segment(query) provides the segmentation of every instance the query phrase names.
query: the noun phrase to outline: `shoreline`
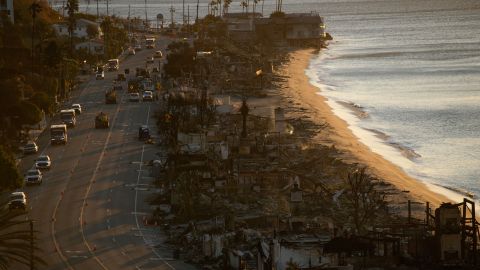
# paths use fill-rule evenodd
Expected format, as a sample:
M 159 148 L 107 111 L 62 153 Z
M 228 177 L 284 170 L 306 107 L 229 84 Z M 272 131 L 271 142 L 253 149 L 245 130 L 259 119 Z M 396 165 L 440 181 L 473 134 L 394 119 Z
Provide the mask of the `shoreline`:
M 439 206 L 443 202 L 450 202 L 451 200 L 446 195 L 433 191 L 430 187 L 431 185 L 423 182 L 408 175 L 403 169 L 387 160 L 382 156 L 374 152 L 368 146 L 361 142 L 359 138 L 355 136 L 347 122 L 335 114 L 326 97 L 319 94 L 322 89 L 312 85 L 306 71 L 314 54 L 314 50 L 310 49 L 303 49 L 294 51 L 289 53 L 289 63 L 282 67 L 282 73 L 288 76 L 287 86 L 283 90 L 285 95 L 294 100 L 294 104 L 301 104 L 302 107 L 306 107 L 313 121 L 317 123 L 323 123 L 327 126 L 314 137 L 314 142 L 330 146 L 333 145 L 342 153 L 341 158 L 348 163 L 358 163 L 366 166 L 369 173 L 391 184 L 400 191 L 408 193 L 408 197 L 421 202 L 430 202 L 431 205 Z M 399 198 L 397 198 L 392 201 L 399 204 L 406 203 Z

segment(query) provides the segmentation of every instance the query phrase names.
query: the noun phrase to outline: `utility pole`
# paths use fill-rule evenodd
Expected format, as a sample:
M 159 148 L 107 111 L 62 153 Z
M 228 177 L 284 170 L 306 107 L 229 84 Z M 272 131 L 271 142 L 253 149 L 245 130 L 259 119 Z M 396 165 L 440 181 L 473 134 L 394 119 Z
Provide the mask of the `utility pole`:
M 99 0 L 96 0 L 96 7 L 97 17 L 97 21 L 98 23 L 99 15 Z
M 197 0 L 196 13 L 196 18 L 195 22 L 197 23 L 198 19 L 199 7 L 199 0 Z
M 144 7 L 145 11 L 145 26 L 146 28 L 148 24 L 147 9 L 147 0 L 145 0 L 144 4 L 145 3 Z
M 174 16 L 175 10 L 172 4 L 170 9 L 171 19 L 171 26 L 173 29 L 174 25 Z
M 107 15 L 108 18 L 109 15 L 109 0 L 106 0 Z
M 185 24 L 185 0 L 182 0 L 182 21 L 184 27 Z

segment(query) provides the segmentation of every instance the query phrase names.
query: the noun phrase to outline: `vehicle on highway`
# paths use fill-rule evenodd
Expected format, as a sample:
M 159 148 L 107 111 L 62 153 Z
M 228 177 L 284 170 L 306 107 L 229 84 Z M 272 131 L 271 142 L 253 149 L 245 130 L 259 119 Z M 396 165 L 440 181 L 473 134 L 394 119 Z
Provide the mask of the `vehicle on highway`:
M 26 196 L 24 192 L 14 192 L 10 194 L 9 202 L 8 204 L 9 210 L 19 209 L 24 210 L 26 210 L 27 204 L 27 200 Z
M 103 69 L 102 71 L 98 71 L 96 74 L 96 80 L 103 80 L 105 78 Z
M 117 81 L 126 81 L 126 77 L 125 74 L 121 73 L 120 73 L 118 74 L 117 75 Z
M 131 55 L 135 55 L 135 49 L 131 47 L 128 49 L 128 54 Z
M 142 95 L 142 100 L 145 101 L 152 101 L 154 100 L 153 96 L 153 92 L 151 91 L 144 91 Z
M 26 154 L 30 154 L 37 153 L 38 151 L 38 147 L 35 142 L 31 141 L 27 143 L 23 146 L 23 153 Z
M 117 102 L 116 92 L 113 88 L 108 90 L 105 93 L 105 104 L 116 104 Z
M 154 63 L 154 57 L 150 56 L 146 58 L 146 62 L 149 63 Z
M 130 93 L 129 96 L 129 101 L 132 102 L 138 102 L 140 101 L 140 97 L 139 93 L 133 92 L 134 93 Z
M 96 129 L 103 128 L 109 128 L 109 119 L 108 115 L 102 112 L 100 112 L 95 118 L 95 127 Z
M 143 79 L 141 83 L 141 89 L 145 91 L 154 91 L 155 89 L 154 85 L 152 80 L 148 78 L 144 79 Z
M 67 127 L 65 124 L 56 124 L 50 126 L 51 140 L 51 144 L 55 144 L 59 143 L 66 144 L 68 140 Z
M 71 108 L 74 109 L 76 114 L 81 114 L 82 112 L 82 108 L 80 104 L 72 104 Z
M 148 126 L 144 125 L 143 125 L 139 127 L 138 134 L 138 139 L 141 140 L 146 140 L 150 139 L 150 134 Z
M 43 176 L 40 170 L 38 169 L 31 169 L 30 171 L 29 169 L 25 175 L 25 182 L 27 185 L 32 184 L 41 184 L 43 179 Z
M 107 62 L 107 67 L 108 71 L 112 71 L 119 70 L 120 65 L 119 63 L 119 59 L 109 59 Z
M 141 44 L 136 44 L 138 45 L 135 45 L 134 49 L 137 53 L 137 51 L 141 51 L 142 49 L 142 48 Z
M 145 40 L 145 44 L 147 49 L 153 49 L 155 46 L 155 38 L 151 37 L 150 38 L 146 38 Z
M 155 51 L 154 56 L 154 58 L 162 58 L 163 56 L 163 54 L 161 50 L 157 50 L 159 51 Z
M 63 123 L 67 125 L 67 127 L 75 127 L 76 123 L 76 114 L 75 109 L 66 109 L 60 111 L 60 117 Z
M 51 160 L 49 156 L 47 155 L 40 155 L 35 161 L 35 167 L 38 169 L 50 169 L 51 167 Z

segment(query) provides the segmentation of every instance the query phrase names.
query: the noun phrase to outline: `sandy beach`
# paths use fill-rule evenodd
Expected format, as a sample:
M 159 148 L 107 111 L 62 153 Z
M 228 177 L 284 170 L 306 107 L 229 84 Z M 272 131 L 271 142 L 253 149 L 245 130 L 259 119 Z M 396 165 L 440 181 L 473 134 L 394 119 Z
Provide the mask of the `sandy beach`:
M 349 128 L 346 122 L 334 114 L 331 108 L 326 102 L 326 98 L 317 93 L 322 90 L 310 84 L 309 79 L 305 73 L 311 58 L 316 51 L 310 49 L 308 50 L 298 50 L 290 54 L 290 62 L 282 68 L 281 73 L 288 77 L 287 86 L 283 89 L 284 95 L 291 99 L 296 106 L 300 106 L 308 110 L 309 115 L 314 122 L 326 124 L 320 133 L 315 137 L 315 141 L 327 145 L 333 145 L 343 153 L 341 158 L 350 163 L 358 163 L 367 166 L 369 173 L 393 185 L 406 196 L 396 197 L 397 203 L 402 203 L 400 200 L 412 199 L 418 202 L 428 202 L 437 206 L 443 202 L 450 201 L 447 197 L 431 190 L 422 182 L 407 175 L 402 169 L 388 161 L 381 156 L 371 151 L 365 144 L 361 143 Z

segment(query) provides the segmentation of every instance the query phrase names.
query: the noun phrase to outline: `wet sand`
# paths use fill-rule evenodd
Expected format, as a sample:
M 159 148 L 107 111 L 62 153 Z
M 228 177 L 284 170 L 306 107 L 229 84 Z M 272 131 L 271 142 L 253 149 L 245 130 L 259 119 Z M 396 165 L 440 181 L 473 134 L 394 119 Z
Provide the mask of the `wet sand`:
M 317 93 L 322 90 L 310 84 L 309 79 L 305 73 L 312 56 L 315 50 L 298 50 L 290 54 L 290 61 L 286 66 L 282 67 L 280 72 L 288 79 L 283 90 L 283 94 L 293 100 L 293 104 L 300 104 L 301 107 L 308 109 L 308 116 L 317 123 L 327 124 L 325 128 L 315 137 L 315 141 L 324 144 L 333 145 L 343 153 L 342 159 L 350 163 L 358 163 L 367 166 L 369 173 L 391 184 L 404 193 L 409 195 L 396 197 L 393 202 L 398 204 L 405 203 L 404 198 L 410 198 L 419 202 L 424 202 L 428 201 L 433 205 L 437 206 L 443 202 L 450 201 L 447 197 L 431 190 L 422 182 L 409 176 L 400 168 L 369 149 L 365 144 L 361 143 L 349 128 L 346 122 L 334 114 L 325 97 Z

